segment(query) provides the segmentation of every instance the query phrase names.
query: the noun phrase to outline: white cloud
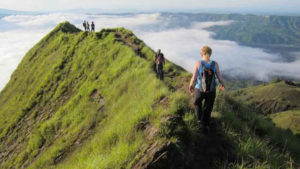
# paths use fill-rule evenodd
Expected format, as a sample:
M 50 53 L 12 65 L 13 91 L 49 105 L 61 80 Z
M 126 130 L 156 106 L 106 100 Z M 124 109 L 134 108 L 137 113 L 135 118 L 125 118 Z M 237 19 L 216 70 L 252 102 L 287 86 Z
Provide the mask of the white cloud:
M 223 72 L 227 72 L 227 76 L 238 77 L 243 77 L 248 78 L 253 77 L 259 80 L 268 80 L 272 76 L 285 76 L 300 79 L 300 62 L 296 61 L 290 63 L 278 62 L 278 60 L 282 60 L 280 55 L 270 54 L 263 51 L 262 49 L 242 46 L 239 46 L 236 42 L 221 40 L 215 40 L 211 38 L 212 33 L 202 29 L 215 25 L 221 25 L 230 24 L 230 22 L 220 22 L 209 22 L 197 23 L 191 28 L 184 28 L 169 30 L 158 32 L 147 32 L 140 35 L 140 37 L 146 41 L 149 45 L 155 49 L 161 48 L 167 58 L 182 66 L 189 71 L 192 72 L 193 64 L 196 61 L 201 59 L 200 52 L 201 48 L 205 45 L 212 47 L 213 51 L 212 59 L 218 62 Z
M 34 43 L 41 39 L 44 35 L 44 32 L 38 31 L 24 31 L 20 30 L 18 31 L 0 32 L 0 73 L 1 71 L 0 80 L 0 90 L 3 88 L 8 81 L 12 72 L 13 72 L 27 51 L 32 47 Z
M 281 62 L 281 56 L 264 52 L 263 49 L 241 46 L 234 42 L 222 40 L 215 40 L 210 37 L 214 34 L 203 29 L 215 25 L 223 25 L 230 24 L 231 21 L 193 23 L 191 27 L 187 28 L 168 28 L 169 20 L 158 14 L 151 14 L 129 15 L 122 16 L 118 15 L 95 15 L 73 14 L 50 14 L 48 15 L 26 16 L 24 15 L 10 16 L 0 19 L 0 22 L 4 24 L 4 28 L 11 27 L 11 30 L 4 29 L 0 31 L 0 89 L 7 83 L 11 74 L 27 51 L 54 27 L 60 22 L 67 20 L 81 28 L 81 23 L 83 20 L 94 21 L 96 25 L 96 29 L 99 30 L 105 27 L 118 27 L 122 26 L 127 28 L 133 30 L 136 35 L 143 40 L 155 50 L 160 49 L 164 52 L 167 58 L 188 70 L 191 71 L 195 61 L 200 59 L 200 51 L 203 45 L 207 45 L 211 46 L 213 50 L 212 59 L 219 63 L 222 72 L 227 72 L 230 76 L 249 77 L 254 77 L 260 80 L 268 80 L 270 76 L 285 76 L 300 79 L 300 61 L 290 62 L 292 63 Z M 294 55 L 300 56 L 298 52 Z

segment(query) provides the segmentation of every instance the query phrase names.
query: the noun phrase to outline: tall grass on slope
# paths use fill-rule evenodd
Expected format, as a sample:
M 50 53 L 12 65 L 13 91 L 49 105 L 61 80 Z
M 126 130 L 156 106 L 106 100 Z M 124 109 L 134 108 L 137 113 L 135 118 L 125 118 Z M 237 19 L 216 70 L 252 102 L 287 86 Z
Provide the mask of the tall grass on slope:
M 136 125 L 142 120 L 148 119 L 152 123 L 158 126 L 163 115 L 175 113 L 169 108 L 153 110 L 154 105 L 162 98 L 167 97 L 172 101 L 171 92 L 166 84 L 156 78 L 153 69 L 154 52 L 141 41 L 136 38 L 133 33 L 122 28 L 106 29 L 96 33 L 88 34 L 80 32 L 68 23 L 63 23 L 52 31 L 28 52 L 12 76 L 10 81 L 1 93 L 0 102 L 0 132 L 1 168 L 53 168 L 57 167 L 64 168 L 114 168 L 129 167 L 134 157 L 140 148 L 141 144 L 148 144 L 141 131 L 136 130 Z M 165 69 L 178 69 L 172 63 L 168 62 Z M 165 138 L 161 137 L 157 139 L 163 142 Z
M 251 109 L 247 106 L 237 102 L 225 94 L 226 95 L 221 95 L 217 98 L 215 110 L 221 114 L 219 120 L 223 121 L 223 126 L 226 132 L 235 142 L 237 146 L 237 154 L 239 158 L 235 163 L 224 164 L 217 164 L 221 166 L 233 168 L 279 168 L 299 168 L 300 152 L 299 138 L 295 137 L 291 132 L 278 128 L 269 120 L 260 115 L 258 115 Z

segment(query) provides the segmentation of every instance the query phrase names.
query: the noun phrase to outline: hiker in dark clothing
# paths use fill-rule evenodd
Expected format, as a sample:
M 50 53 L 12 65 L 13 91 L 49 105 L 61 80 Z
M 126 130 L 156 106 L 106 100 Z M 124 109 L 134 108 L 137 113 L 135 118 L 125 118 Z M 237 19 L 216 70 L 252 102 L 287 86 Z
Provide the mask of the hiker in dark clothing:
M 158 51 L 155 55 L 155 58 L 153 64 L 153 70 L 157 72 L 156 60 L 158 56 L 161 52 L 161 51 L 159 48 Z M 157 75 L 157 77 L 158 77 L 158 76 Z
M 92 20 L 91 27 L 91 31 L 94 32 L 95 32 L 95 25 L 93 21 Z
M 216 95 L 216 84 L 215 78 L 216 76 L 221 84 L 221 90 L 224 91 L 225 87 L 223 78 L 220 72 L 218 62 L 210 60 L 210 58 L 212 51 L 210 47 L 204 46 L 201 51 L 201 55 L 203 59 L 202 61 L 197 61 L 194 67 L 193 74 L 189 87 L 189 90 L 192 94 L 194 91 L 194 103 L 196 115 L 199 123 L 199 127 L 204 133 L 208 132 L 210 123 L 211 113 Z M 204 106 L 202 110 L 202 103 L 204 99 Z
M 161 49 L 158 49 L 158 51 L 156 55 L 155 56 L 155 63 L 158 56 L 161 52 Z
M 83 26 L 85 31 L 87 31 L 86 28 L 86 21 L 84 19 Z
M 165 63 L 165 61 L 163 53 L 159 53 L 156 58 L 156 67 L 157 77 L 162 80 L 163 80 L 164 76 L 163 69 L 163 67 Z
M 91 31 L 90 30 L 90 26 L 88 22 L 86 22 L 87 32 Z

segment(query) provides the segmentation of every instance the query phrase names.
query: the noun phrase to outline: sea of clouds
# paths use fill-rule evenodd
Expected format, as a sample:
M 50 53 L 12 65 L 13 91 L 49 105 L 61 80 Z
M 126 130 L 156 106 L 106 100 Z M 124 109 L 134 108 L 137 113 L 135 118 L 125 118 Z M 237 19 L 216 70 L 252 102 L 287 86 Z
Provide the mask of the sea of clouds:
M 96 32 L 102 28 L 117 27 L 124 27 L 133 31 L 138 37 L 155 50 L 161 49 L 166 58 L 183 67 L 187 70 L 191 72 L 195 61 L 201 60 L 200 51 L 205 44 L 211 46 L 213 50 L 212 60 L 216 60 L 219 64 L 222 73 L 230 77 L 251 78 L 266 81 L 275 76 L 282 76 L 300 80 L 300 53 L 295 52 L 295 61 L 291 62 L 287 62 L 278 54 L 274 54 L 266 53 L 263 49 L 243 46 L 238 45 L 236 42 L 224 40 L 216 40 L 211 37 L 215 33 L 205 30 L 206 28 L 217 25 L 222 26 L 226 26 L 234 21 L 204 22 L 193 22 L 186 26 L 173 26 L 171 15 L 162 15 L 158 13 L 150 14 L 103 15 L 70 14 L 62 13 L 54 13 L 56 14 L 31 15 L 21 15 L 7 16 L 0 19 L 0 91 L 9 80 L 12 73 L 28 50 L 59 23 L 67 20 L 71 23 L 82 29 L 82 24 L 83 20 L 94 21 L 96 26 Z

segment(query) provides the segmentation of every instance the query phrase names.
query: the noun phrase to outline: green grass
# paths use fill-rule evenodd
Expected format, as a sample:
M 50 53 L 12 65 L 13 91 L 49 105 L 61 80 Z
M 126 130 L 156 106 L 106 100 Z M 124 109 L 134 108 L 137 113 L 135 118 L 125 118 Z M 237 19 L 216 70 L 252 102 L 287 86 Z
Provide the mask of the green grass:
M 233 91 L 229 93 L 234 99 L 238 101 L 254 107 L 259 111 L 265 114 L 275 113 L 287 110 L 299 110 L 300 108 L 299 104 L 300 96 L 300 86 L 294 86 L 286 84 L 285 81 L 280 81 L 267 84 L 263 84 L 256 86 L 249 87 L 244 89 L 240 89 Z
M 220 95 L 217 99 L 215 110 L 220 113 L 216 113 L 217 119 L 223 122 L 223 127 L 225 131 L 235 142 L 238 160 L 232 163 L 216 164 L 225 168 L 229 166 L 231 168 L 296 168 L 299 166 L 300 154 L 300 148 L 299 139 L 289 131 L 278 128 L 272 123 L 272 121 L 259 114 L 249 106 L 235 101 L 230 95 L 226 94 L 224 95 Z
M 172 158 L 174 166 L 184 165 L 192 166 L 196 163 L 208 160 L 203 164 L 207 164 L 213 161 L 218 163 L 217 168 L 225 167 L 234 168 L 296 168 L 295 161 L 299 163 L 299 140 L 291 132 L 275 127 L 271 120 L 257 114 L 249 107 L 250 103 L 242 99 L 247 97 L 239 91 L 228 92 L 228 96 L 220 95 L 217 100 L 214 113 L 216 123 L 221 125 L 222 129 L 214 136 L 208 137 L 198 132 L 196 119 L 191 104 L 192 98 L 188 93 L 187 88 L 191 75 L 176 65 L 168 61 L 165 66 L 166 75 L 164 81 L 158 80 L 153 70 L 154 51 L 148 47 L 130 31 L 123 28 L 105 29 L 95 33 L 85 33 L 66 22 L 59 25 L 32 48 L 28 52 L 12 75 L 9 82 L 0 94 L 0 168 L 131 168 L 145 157 L 150 157 L 144 162 L 150 165 L 152 153 L 147 151 L 150 145 L 160 151 L 159 146 L 163 144 Z M 264 87 L 264 92 L 270 89 L 270 93 L 284 85 L 279 83 Z M 229 162 L 226 158 L 229 153 L 236 154 L 235 159 Z M 227 149 L 232 141 L 236 148 L 234 152 Z M 288 88 L 287 92 L 296 90 Z M 234 101 L 232 97 L 241 101 Z M 162 166 L 166 164 L 160 161 Z
M 278 113 L 277 113 L 271 115 L 270 116 L 272 120 L 276 125 L 277 126 L 284 129 L 288 129 L 292 131 L 295 134 L 300 134 L 300 111 L 298 110 L 293 110 L 289 111 L 286 111 Z
M 135 127 L 142 119 L 147 119 L 154 124 L 159 124 L 161 115 L 173 114 L 176 108 L 166 109 L 164 113 L 154 112 L 152 107 L 161 97 L 168 97 L 171 93 L 167 85 L 156 78 L 150 61 L 154 59 L 154 52 L 141 41 L 137 39 L 133 33 L 122 28 L 110 29 L 105 29 L 94 34 L 86 34 L 68 23 L 62 23 L 51 32 L 29 51 L 13 74 L 10 81 L 0 95 L 0 145 L 5 154 L 1 161 L 2 168 L 22 167 L 39 168 L 54 166 L 59 163 L 59 168 L 99 168 L 118 168 L 126 166 L 130 167 L 131 162 L 142 144 L 151 144 L 143 136 L 143 131 L 138 131 Z M 183 71 L 168 61 L 166 70 L 173 69 L 178 75 Z M 141 52 L 141 57 L 134 51 L 133 47 L 139 48 Z

